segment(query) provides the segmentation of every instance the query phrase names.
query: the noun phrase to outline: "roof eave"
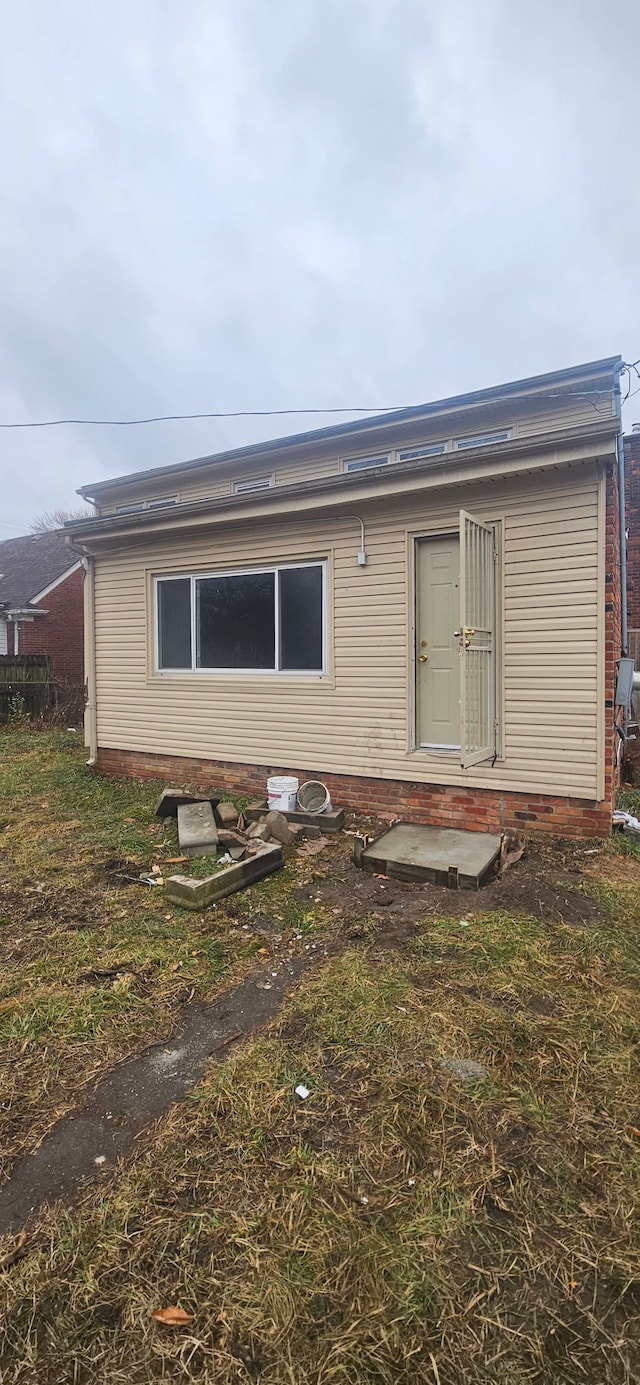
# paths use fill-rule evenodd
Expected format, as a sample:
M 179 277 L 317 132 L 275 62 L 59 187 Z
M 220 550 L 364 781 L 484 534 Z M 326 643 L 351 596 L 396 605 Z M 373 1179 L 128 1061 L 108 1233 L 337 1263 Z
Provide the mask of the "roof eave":
M 617 423 L 613 418 L 607 426 L 594 431 L 593 425 L 572 431 L 569 439 L 565 430 L 553 433 L 438 456 L 425 464 L 424 460 L 368 469 L 362 472 L 334 475 L 272 488 L 267 491 L 239 496 L 234 494 L 188 502 L 160 511 L 146 511 L 125 515 L 111 515 L 68 522 L 67 541 L 73 552 L 85 553 L 84 540 L 113 536 L 139 537 L 145 534 L 166 532 L 180 526 L 181 521 L 196 520 L 214 515 L 222 521 L 228 516 L 229 522 L 241 520 L 245 514 L 269 514 L 275 503 L 279 505 L 305 497 L 326 500 L 329 506 L 354 504 L 362 494 L 367 499 L 376 499 L 376 485 L 382 499 L 393 482 L 406 482 L 393 488 L 396 493 L 410 490 L 412 481 L 422 478 L 434 478 L 434 484 L 453 485 L 473 467 L 480 467 L 479 478 L 483 479 L 502 474 L 505 465 L 518 458 L 536 470 L 541 465 L 565 465 L 558 458 L 560 449 L 573 447 L 576 451 L 573 461 L 592 461 L 614 455 Z M 587 441 L 591 450 L 582 455 L 580 449 Z M 548 463 L 536 461 L 536 457 L 549 458 Z
M 594 379 L 610 380 L 612 385 L 624 362 L 622 356 L 614 356 L 558 371 L 513 381 L 500 386 L 449 397 L 424 404 L 367 416 L 347 423 L 285 436 L 162 467 L 149 469 L 79 487 L 76 494 L 89 501 L 106 490 L 133 484 L 139 481 L 179 474 L 212 465 L 266 455 L 270 453 L 308 446 L 332 439 L 336 440 L 397 423 L 426 418 L 441 412 L 449 412 L 524 395 L 534 395 L 546 389 L 561 396 L 569 385 Z

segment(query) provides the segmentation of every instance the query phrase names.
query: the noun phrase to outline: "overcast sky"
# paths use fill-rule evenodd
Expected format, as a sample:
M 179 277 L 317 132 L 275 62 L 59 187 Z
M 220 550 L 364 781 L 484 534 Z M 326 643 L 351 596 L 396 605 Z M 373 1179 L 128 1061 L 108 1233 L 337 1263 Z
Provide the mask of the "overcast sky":
M 640 171 L 638 159 L 640 6 L 604 7 L 599 0 L 178 0 L 116 0 L 100 5 L 81 0 L 23 0 L 4 9 L 0 72 L 0 422 L 72 415 L 115 417 L 208 410 L 412 404 L 620 352 L 629 360 L 640 358 Z M 0 432 L 1 538 L 25 530 L 43 508 L 73 505 L 77 485 L 294 430 L 290 420 L 160 424 L 138 429 L 70 428 Z

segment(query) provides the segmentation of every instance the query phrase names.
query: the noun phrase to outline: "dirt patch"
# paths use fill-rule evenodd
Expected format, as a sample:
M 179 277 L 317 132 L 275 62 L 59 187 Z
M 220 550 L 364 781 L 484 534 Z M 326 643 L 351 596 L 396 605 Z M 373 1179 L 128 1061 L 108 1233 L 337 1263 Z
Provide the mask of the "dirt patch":
M 529 842 L 523 858 L 509 870 L 478 891 L 456 891 L 430 884 L 410 884 L 369 875 L 355 867 L 351 859 L 333 860 L 331 878 L 316 877 L 293 893 L 300 902 L 339 910 L 346 923 L 367 920 L 377 923 L 376 946 L 393 950 L 402 945 L 425 919 L 437 917 L 472 917 L 481 913 L 497 911 L 530 916 L 547 922 L 585 925 L 599 921 L 601 914 L 597 899 L 583 891 L 583 868 L 594 859 L 574 843 Z

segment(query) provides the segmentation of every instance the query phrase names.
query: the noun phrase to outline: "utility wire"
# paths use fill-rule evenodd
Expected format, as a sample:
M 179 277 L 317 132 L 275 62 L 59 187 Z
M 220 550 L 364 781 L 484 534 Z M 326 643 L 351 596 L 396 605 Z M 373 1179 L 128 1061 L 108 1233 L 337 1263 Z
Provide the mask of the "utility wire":
M 392 414 L 423 407 L 418 405 L 372 406 L 347 406 L 339 407 L 225 411 L 176 414 L 125 419 L 63 418 L 35 421 L 13 422 L 0 422 L 0 429 L 19 429 L 48 428 L 73 425 L 116 427 L 132 427 L 172 421 L 181 421 L 250 418 L 262 418 L 309 415 L 331 415 L 348 413 L 377 414 Z M 545 393 L 536 392 L 534 396 L 525 391 L 508 396 L 509 400 L 528 397 L 550 399 L 561 401 L 566 398 L 576 398 L 587 399 L 598 413 L 604 412 L 598 407 L 598 401 L 610 391 L 585 390 L 581 391 L 561 391 Z M 638 362 L 622 367 L 630 374 L 631 369 L 637 370 Z

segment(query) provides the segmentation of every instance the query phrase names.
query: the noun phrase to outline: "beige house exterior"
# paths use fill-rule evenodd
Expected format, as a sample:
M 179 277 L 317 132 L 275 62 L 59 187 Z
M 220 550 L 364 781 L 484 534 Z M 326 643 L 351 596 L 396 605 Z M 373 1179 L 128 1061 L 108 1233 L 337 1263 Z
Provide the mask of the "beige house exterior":
M 84 487 L 79 492 L 96 506 L 96 518 L 69 525 L 69 542 L 84 559 L 88 682 L 86 729 L 91 762 L 108 772 L 167 776 L 243 790 L 264 789 L 267 773 L 290 771 L 325 779 L 338 803 L 420 820 L 476 826 L 552 827 L 579 836 L 609 831 L 615 774 L 612 680 L 619 649 L 619 587 L 615 551 L 620 532 L 616 495 L 620 357 L 489 390 Z

